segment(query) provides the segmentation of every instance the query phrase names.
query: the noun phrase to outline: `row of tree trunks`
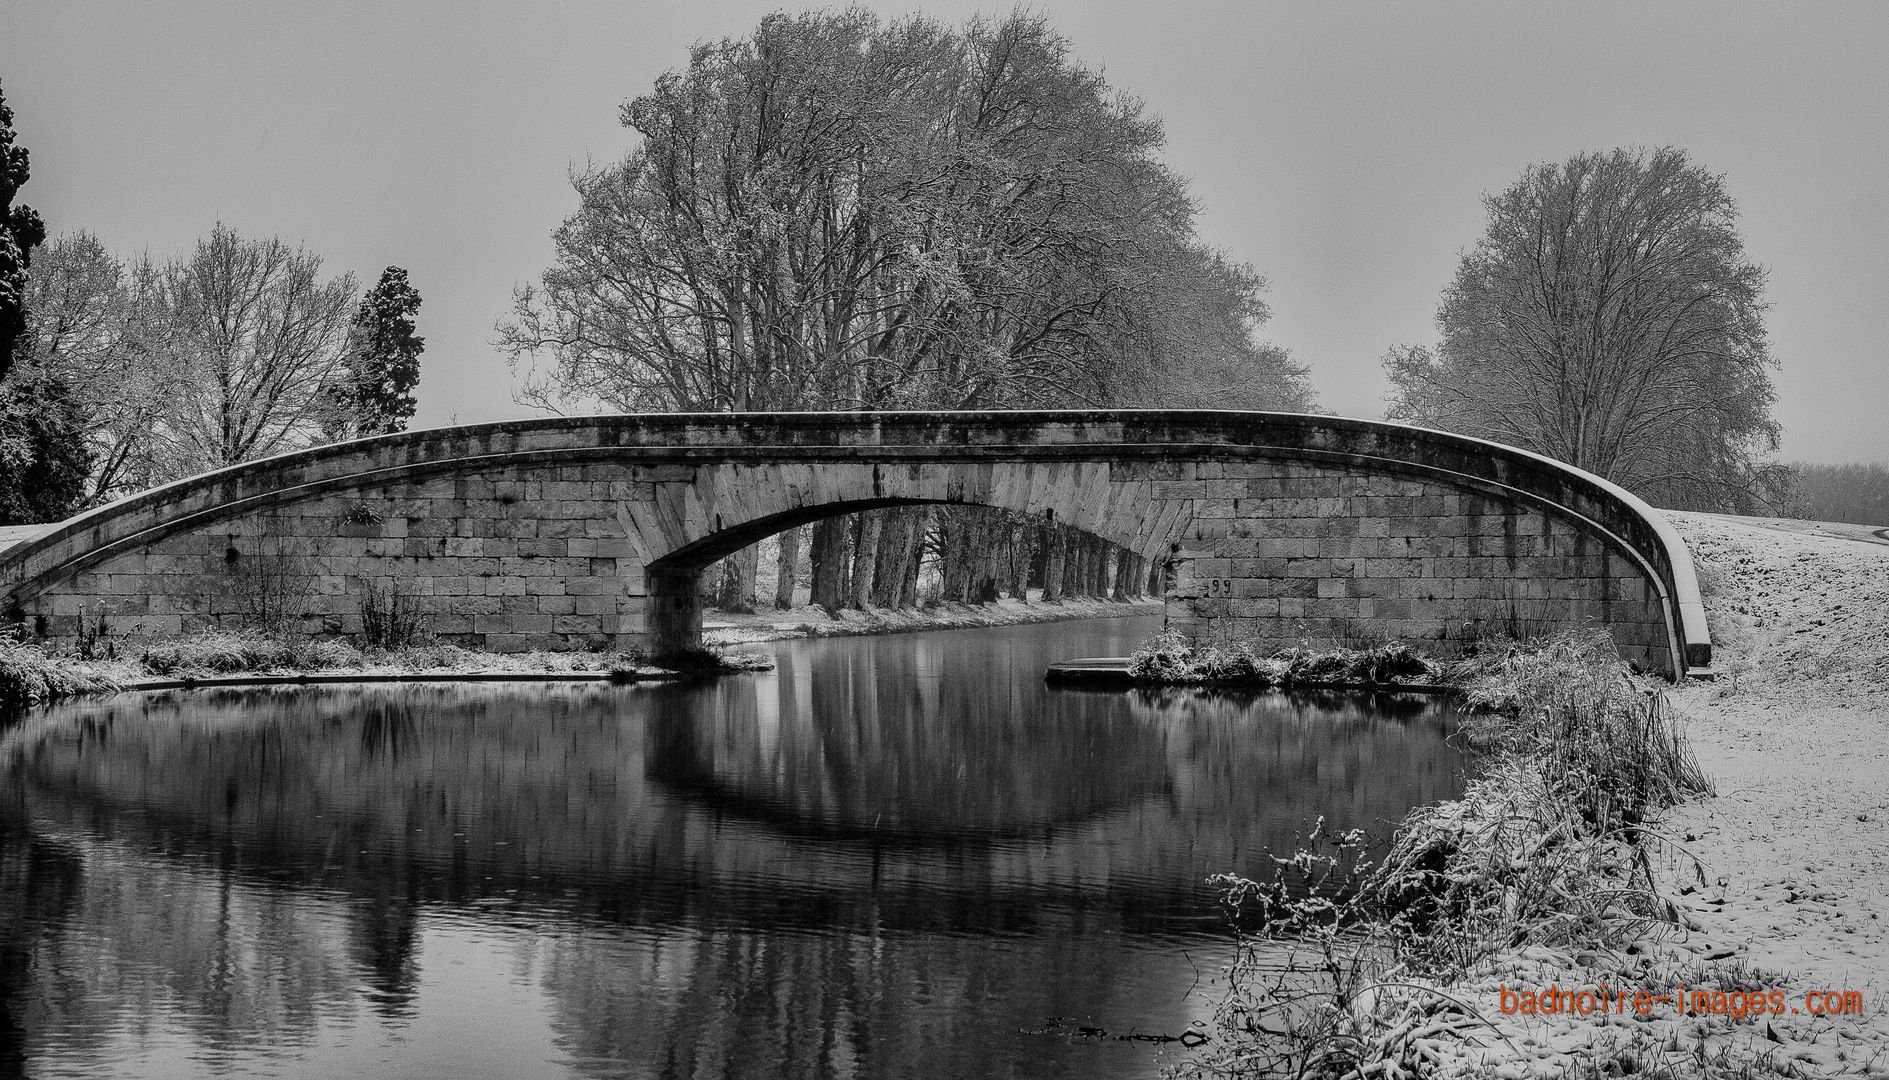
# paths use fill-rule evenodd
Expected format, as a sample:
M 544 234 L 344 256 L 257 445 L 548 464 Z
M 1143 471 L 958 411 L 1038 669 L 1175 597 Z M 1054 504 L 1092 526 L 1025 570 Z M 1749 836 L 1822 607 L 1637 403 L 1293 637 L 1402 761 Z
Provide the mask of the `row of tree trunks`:
M 877 510 L 828 519 L 780 534 L 773 604 L 778 610 L 792 607 L 803 564 L 810 570 L 810 603 L 829 609 L 916 607 L 921 570 L 928 553 L 933 557 L 940 599 L 969 604 L 989 603 L 1003 596 L 1026 598 L 1031 588 L 1040 587 L 1045 601 L 1079 598 L 1138 598 L 1158 591 L 1158 566 L 1101 538 L 1067 526 L 1036 522 L 1017 514 L 972 507 L 917 507 Z M 723 560 L 704 575 L 704 598 L 724 611 L 752 611 L 755 600 L 758 547 L 749 547 Z

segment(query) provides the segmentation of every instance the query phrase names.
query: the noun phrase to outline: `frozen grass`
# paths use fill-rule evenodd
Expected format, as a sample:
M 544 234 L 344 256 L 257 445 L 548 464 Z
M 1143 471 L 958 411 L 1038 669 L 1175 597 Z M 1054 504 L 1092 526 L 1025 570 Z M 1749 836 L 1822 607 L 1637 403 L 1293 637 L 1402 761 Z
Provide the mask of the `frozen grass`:
M 112 676 L 93 665 L 47 655 L 39 646 L 20 642 L 12 638 L 0 637 L 0 709 L 8 710 L 44 703 L 58 698 L 82 694 L 108 692 L 118 689 L 118 683 Z
M 0 709 L 38 704 L 74 695 L 114 692 L 144 679 L 195 679 L 257 674 L 361 672 L 373 674 L 451 672 L 650 674 L 652 668 L 702 675 L 771 669 L 774 661 L 766 655 L 698 650 L 654 660 L 639 653 L 548 652 L 490 653 L 434 641 L 393 649 L 361 649 L 346 641 L 247 631 L 203 633 L 150 644 L 134 657 L 123 654 L 98 662 L 50 652 L 38 645 L 0 637 Z
M 1604 635 L 1562 635 L 1531 646 L 1505 646 L 1452 666 L 1441 676 L 1462 688 L 1485 756 L 1462 798 L 1413 811 L 1400 823 L 1381 862 L 1360 861 L 1364 836 L 1325 837 L 1316 828 L 1297 851 L 1275 859 L 1271 882 L 1226 875 L 1216 878 L 1243 932 L 1212 1049 L 1173 1070 L 1190 1076 L 1409 1076 L 1431 1074 L 1451 1043 L 1495 1047 L 1509 1039 L 1452 984 L 1497 957 L 1536 947 L 1573 953 L 1617 953 L 1680 916 L 1655 879 L 1648 851 L 1667 842 L 1642 824 L 1670 805 L 1711 792 L 1659 692 L 1633 680 Z M 1358 670 L 1308 658 L 1305 668 L 1320 673 Z
M 148 647 L 137 661 L 145 674 L 163 677 L 185 677 L 288 670 L 338 670 L 363 668 L 365 659 L 360 651 L 343 642 L 250 633 L 216 633 L 197 635 Z

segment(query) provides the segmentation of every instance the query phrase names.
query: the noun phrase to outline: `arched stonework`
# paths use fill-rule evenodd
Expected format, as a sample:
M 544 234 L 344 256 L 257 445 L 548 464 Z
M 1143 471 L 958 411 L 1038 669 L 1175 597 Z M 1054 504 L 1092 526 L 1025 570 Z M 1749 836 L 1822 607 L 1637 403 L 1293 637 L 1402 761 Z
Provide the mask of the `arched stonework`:
M 1484 634 L 1583 624 L 1607 626 L 1625 657 L 1667 672 L 1710 662 L 1689 556 L 1660 515 L 1618 488 L 1562 464 L 1495 444 L 1395 425 L 1290 414 L 1099 410 L 1095 412 L 743 414 L 596 417 L 430 430 L 349 442 L 202 475 L 87 513 L 0 552 L 0 583 L 10 619 L 45 637 L 73 638 L 86 618 L 115 635 L 163 635 L 236 621 L 285 588 L 311 631 L 357 634 L 364 591 L 390 584 L 430 613 L 435 631 L 492 648 L 672 646 L 700 640 L 695 580 L 714 559 L 784 528 L 842 512 L 923 503 L 989 505 L 1061 522 L 1113 541 L 1166 567 L 1168 622 L 1192 634 L 1248 637 L 1272 644 L 1384 633 L 1446 653 Z

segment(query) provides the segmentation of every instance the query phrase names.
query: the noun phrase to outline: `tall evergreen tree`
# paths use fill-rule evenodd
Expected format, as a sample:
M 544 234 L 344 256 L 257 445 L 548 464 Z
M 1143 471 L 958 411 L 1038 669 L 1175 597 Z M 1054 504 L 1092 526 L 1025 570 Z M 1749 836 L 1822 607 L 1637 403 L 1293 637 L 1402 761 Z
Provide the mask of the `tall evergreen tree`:
M 15 345 L 27 329 L 25 298 L 32 249 L 45 240 L 44 222 L 33 209 L 13 202 L 30 175 L 27 149 L 14 145 L 13 113 L 0 96 L 0 524 L 30 524 L 64 519 L 82 499 L 91 465 L 79 412 L 64 381 L 28 367 L 14 368 Z
M 0 384 L 0 525 L 36 524 L 64 520 L 80 506 L 86 493 L 91 462 L 80 411 L 66 385 L 56 377 L 25 367 Z
M 12 366 L 14 341 L 25 331 L 24 297 L 31 250 L 44 240 L 46 233 L 43 221 L 32 208 L 12 204 L 17 193 L 30 177 L 28 150 L 14 145 L 16 135 L 12 127 L 13 113 L 0 94 L 0 379 L 4 378 Z
M 349 438 L 404 431 L 417 406 L 412 392 L 419 379 L 419 358 L 425 340 L 415 334 L 415 316 L 422 301 L 402 268 L 389 266 L 375 287 L 364 296 L 351 326 L 346 376 L 333 390 L 333 412 L 325 427 L 330 438 Z

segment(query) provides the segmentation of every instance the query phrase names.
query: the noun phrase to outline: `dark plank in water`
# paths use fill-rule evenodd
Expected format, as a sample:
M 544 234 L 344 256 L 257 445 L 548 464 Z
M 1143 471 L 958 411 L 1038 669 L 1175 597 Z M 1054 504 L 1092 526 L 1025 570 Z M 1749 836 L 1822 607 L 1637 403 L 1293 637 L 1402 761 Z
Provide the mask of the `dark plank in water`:
M 1047 682 L 1089 685 L 1121 686 L 1133 684 L 1129 671 L 1132 662 L 1132 657 L 1093 657 L 1073 659 L 1049 665 L 1044 676 Z

